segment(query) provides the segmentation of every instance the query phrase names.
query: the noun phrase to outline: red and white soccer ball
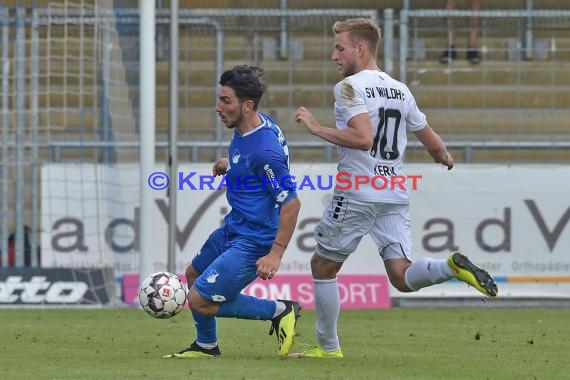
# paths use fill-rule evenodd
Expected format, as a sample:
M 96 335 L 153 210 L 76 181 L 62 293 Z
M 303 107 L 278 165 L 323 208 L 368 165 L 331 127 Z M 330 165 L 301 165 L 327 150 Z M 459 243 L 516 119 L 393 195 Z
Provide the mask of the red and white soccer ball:
M 180 312 L 183 308 L 186 301 L 186 291 L 180 279 L 174 274 L 167 272 L 158 272 L 152 274 L 145 278 L 141 285 L 139 293 L 139 300 L 143 310 L 153 317 L 161 319 L 171 318 Z

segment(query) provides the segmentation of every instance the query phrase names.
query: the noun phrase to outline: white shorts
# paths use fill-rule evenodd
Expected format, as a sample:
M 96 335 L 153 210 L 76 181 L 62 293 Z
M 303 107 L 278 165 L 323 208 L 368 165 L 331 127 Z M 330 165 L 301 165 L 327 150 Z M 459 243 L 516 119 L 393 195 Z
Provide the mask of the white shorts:
M 409 204 L 395 204 L 363 201 L 350 198 L 344 194 L 334 194 L 314 232 L 314 236 L 317 242 L 316 255 L 337 262 L 343 262 L 355 251 L 363 236 L 369 233 L 377 247 L 382 260 L 398 258 L 411 259 L 411 228 Z

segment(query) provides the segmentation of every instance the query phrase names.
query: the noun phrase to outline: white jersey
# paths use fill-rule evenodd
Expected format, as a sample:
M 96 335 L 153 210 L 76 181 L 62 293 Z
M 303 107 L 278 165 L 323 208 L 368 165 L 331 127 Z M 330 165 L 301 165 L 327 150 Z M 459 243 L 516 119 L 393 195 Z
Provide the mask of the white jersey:
M 334 91 L 335 101 L 335 116 L 337 129 L 346 129 L 348 121 L 354 116 L 364 113 L 368 113 L 372 125 L 373 145 L 370 151 L 338 147 L 339 160 L 336 192 L 344 192 L 357 199 L 376 202 L 399 203 L 409 203 L 408 189 L 412 185 L 411 180 L 404 182 L 404 186 L 392 185 L 392 176 L 404 176 L 402 161 L 407 142 L 407 131 L 419 131 L 427 125 L 426 117 L 418 108 L 414 98 L 406 85 L 377 70 L 364 70 L 344 79 L 335 85 Z M 367 177 L 370 181 L 366 184 L 360 184 L 356 189 L 356 176 L 361 176 L 360 183 L 364 182 Z

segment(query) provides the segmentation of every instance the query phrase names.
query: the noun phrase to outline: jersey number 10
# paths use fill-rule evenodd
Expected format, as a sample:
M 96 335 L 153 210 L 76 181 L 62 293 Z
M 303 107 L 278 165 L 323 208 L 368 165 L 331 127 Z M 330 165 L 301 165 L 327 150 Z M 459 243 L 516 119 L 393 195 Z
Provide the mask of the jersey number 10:
M 372 157 L 376 157 L 378 152 L 382 158 L 388 160 L 396 160 L 400 155 L 398 148 L 398 129 L 400 125 L 401 113 L 398 109 L 384 109 L 383 107 L 379 109 L 379 122 L 377 128 L 377 130 L 370 153 Z M 391 146 L 387 150 L 388 136 L 391 136 Z M 390 122 L 391 119 L 394 122 Z

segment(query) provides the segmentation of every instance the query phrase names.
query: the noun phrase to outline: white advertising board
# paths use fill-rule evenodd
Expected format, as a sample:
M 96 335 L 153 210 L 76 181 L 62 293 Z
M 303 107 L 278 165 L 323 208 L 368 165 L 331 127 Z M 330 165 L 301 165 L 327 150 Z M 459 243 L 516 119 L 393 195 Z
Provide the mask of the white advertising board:
M 408 164 L 407 175 L 422 175 L 416 181 L 416 189 L 411 191 L 413 258 L 428 257 L 446 259 L 452 251 L 461 250 L 476 263 L 489 270 L 497 279 L 501 296 L 528 297 L 539 296 L 564 297 L 570 294 L 570 167 L 551 165 L 508 166 L 504 165 L 459 165 L 450 172 L 435 164 Z M 50 164 L 42 168 L 42 265 L 46 267 L 102 267 L 113 264 L 117 275 L 138 272 L 138 165 L 119 165 L 112 167 L 98 165 Z M 211 164 L 182 164 L 179 168 L 180 177 L 178 195 L 177 235 L 178 247 L 176 266 L 180 274 L 201 246 L 210 232 L 220 225 L 229 208 L 223 190 L 216 190 L 222 179 L 211 182 Z M 310 274 L 309 261 L 315 247 L 312 232 L 332 191 L 336 169 L 335 164 L 298 164 L 292 166 L 302 206 L 296 230 L 280 268 L 282 274 Z M 153 210 L 153 235 L 154 269 L 166 269 L 168 201 L 165 190 L 157 190 Z M 376 248 L 370 238 L 366 238 L 342 268 L 342 274 L 381 274 L 385 272 Z M 453 281 L 406 294 L 391 289 L 392 296 L 446 296 L 477 297 L 478 293 L 461 282 Z M 156 171 L 165 171 L 164 167 L 157 165 Z M 154 180 L 154 184 L 161 184 L 160 178 Z

